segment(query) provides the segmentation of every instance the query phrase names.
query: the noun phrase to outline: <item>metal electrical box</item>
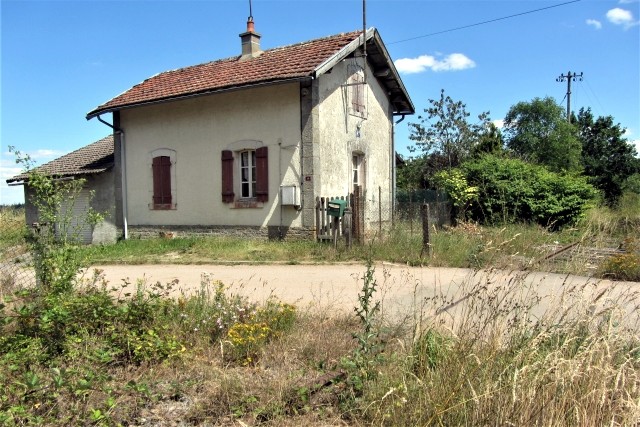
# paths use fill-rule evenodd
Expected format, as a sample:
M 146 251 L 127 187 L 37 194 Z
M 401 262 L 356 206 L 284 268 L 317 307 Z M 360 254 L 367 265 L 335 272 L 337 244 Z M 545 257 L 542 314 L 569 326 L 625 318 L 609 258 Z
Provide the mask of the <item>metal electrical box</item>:
M 284 206 L 300 206 L 300 192 L 298 187 L 294 185 L 290 186 L 280 186 L 281 198 L 281 204 Z
M 329 201 L 327 207 L 327 214 L 336 217 L 340 217 L 344 216 L 344 212 L 346 207 L 347 201 L 345 200 L 334 199 Z

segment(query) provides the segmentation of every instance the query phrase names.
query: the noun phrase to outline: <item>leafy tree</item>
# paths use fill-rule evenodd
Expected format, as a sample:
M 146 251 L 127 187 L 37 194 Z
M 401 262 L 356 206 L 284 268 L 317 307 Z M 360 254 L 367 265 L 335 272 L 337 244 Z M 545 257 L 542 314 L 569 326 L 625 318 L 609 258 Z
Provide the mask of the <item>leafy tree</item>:
M 478 188 L 469 185 L 465 176 L 458 168 L 449 170 L 441 171 L 434 175 L 434 180 L 436 185 L 445 191 L 452 201 L 454 209 L 454 216 L 456 220 L 464 220 L 467 208 L 478 198 Z
M 622 190 L 625 192 L 635 193 L 640 195 L 640 159 L 636 159 L 637 168 L 639 172 L 632 175 L 627 178 L 623 184 Z
M 64 294 L 74 290 L 79 270 L 84 267 L 85 260 L 78 254 L 76 247 L 79 242 L 79 231 L 86 225 L 94 225 L 102 220 L 102 215 L 90 208 L 78 218 L 74 218 L 74 206 L 85 183 L 85 179 L 65 180 L 56 180 L 55 176 L 47 175 L 35 166 L 31 158 L 10 146 L 9 151 L 15 153 L 16 163 L 22 165 L 27 177 L 27 184 L 33 193 L 29 200 L 37 210 L 39 222 L 27 231 L 26 238 L 33 260 L 37 283 L 48 294 Z
M 491 154 L 499 154 L 503 152 L 503 147 L 504 143 L 502 133 L 498 127 L 493 122 L 489 122 L 486 129 L 481 135 L 477 145 L 473 148 L 472 152 L 473 156 L 477 156 L 488 153 Z
M 397 169 L 397 187 L 409 190 L 434 188 L 434 175 L 439 171 L 448 169 L 448 159 L 439 153 L 432 153 L 430 154 L 423 154 L 419 156 L 407 159 L 405 165 Z
M 401 189 L 412 190 L 423 188 L 425 187 L 425 172 L 427 169 L 426 164 L 427 158 L 423 156 L 420 157 L 404 159 L 404 164 L 396 169 L 396 186 Z
M 427 157 L 432 157 L 431 163 L 440 163 L 440 160 L 444 160 L 444 166 L 433 171 L 452 168 L 457 166 L 471 154 L 473 148 L 479 141 L 489 124 L 489 112 L 484 112 L 479 115 L 477 123 L 470 123 L 467 118 L 471 115 L 466 110 L 466 105 L 460 101 L 454 101 L 451 97 L 446 96 L 443 88 L 439 100 L 429 99 L 430 106 L 424 110 L 427 116 L 417 116 L 421 123 L 409 123 L 411 133 L 410 137 Z
M 622 194 L 625 181 L 635 173 L 640 172 L 640 168 L 635 147 L 630 144 L 623 138 L 624 130 L 619 124 L 614 124 L 612 116 L 594 118 L 591 110 L 582 108 L 579 112 L 575 122 L 579 132 L 579 136 L 582 143 L 582 163 L 584 170 L 584 174 L 588 176 L 591 183 L 603 192 L 605 200 L 608 205 L 615 205 Z
M 544 165 L 554 172 L 577 172 L 580 168 L 580 160 L 581 146 L 575 127 L 566 121 L 563 108 L 556 103 L 550 96 L 543 99 L 537 97 L 530 102 L 520 102 L 511 107 L 505 118 L 506 138 L 506 144 L 508 148 L 525 160 Z

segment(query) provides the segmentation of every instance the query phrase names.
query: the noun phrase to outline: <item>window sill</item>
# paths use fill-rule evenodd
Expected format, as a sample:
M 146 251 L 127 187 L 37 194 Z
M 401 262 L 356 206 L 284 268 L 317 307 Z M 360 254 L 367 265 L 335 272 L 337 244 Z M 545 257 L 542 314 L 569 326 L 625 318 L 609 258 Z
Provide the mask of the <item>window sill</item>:
M 239 199 L 241 200 L 236 200 L 231 208 L 234 209 L 257 209 L 265 207 L 263 202 L 259 202 L 254 199 Z
M 149 209 L 152 210 L 175 210 L 177 209 L 177 205 L 175 204 L 149 204 Z

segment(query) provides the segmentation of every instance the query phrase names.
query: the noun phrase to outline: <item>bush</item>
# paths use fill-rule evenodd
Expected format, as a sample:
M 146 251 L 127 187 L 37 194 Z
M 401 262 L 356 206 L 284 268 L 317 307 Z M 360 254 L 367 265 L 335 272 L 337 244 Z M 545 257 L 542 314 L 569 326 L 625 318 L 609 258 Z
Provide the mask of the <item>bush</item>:
M 478 187 L 479 191 L 478 203 L 469 208 L 472 219 L 489 224 L 519 221 L 532 222 L 555 229 L 574 223 L 581 218 L 598 194 L 594 187 L 588 184 L 583 177 L 553 173 L 541 166 L 530 164 L 520 160 L 504 158 L 493 155 L 486 155 L 478 159 L 465 163 L 461 168 L 469 184 Z
M 632 238 L 626 238 L 623 244 L 624 253 L 617 254 L 609 258 L 603 262 L 599 269 L 599 274 L 601 277 L 610 278 L 617 280 L 640 281 L 640 243 Z

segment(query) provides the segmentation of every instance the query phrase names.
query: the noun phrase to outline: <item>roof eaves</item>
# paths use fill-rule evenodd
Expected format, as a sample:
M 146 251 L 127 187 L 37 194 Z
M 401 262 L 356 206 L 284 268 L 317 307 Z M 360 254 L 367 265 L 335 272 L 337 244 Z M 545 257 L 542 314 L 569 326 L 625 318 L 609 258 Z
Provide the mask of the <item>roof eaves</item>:
M 113 168 L 113 164 L 105 167 L 93 169 L 64 172 L 52 173 L 49 175 L 54 181 L 65 178 L 86 175 L 92 175 L 102 173 L 107 171 Z M 19 183 L 13 185 L 21 185 L 27 183 L 29 180 L 29 173 L 23 173 L 13 177 L 6 180 L 6 184 Z
M 241 90 L 249 88 L 288 83 L 310 79 L 310 76 L 295 76 L 288 78 L 281 78 L 273 80 L 267 80 L 263 81 L 212 89 L 177 95 L 160 98 L 148 101 L 137 102 L 125 104 L 104 108 L 98 108 L 91 111 L 86 115 L 86 121 L 103 114 L 118 111 L 125 109 L 143 106 L 159 104 L 179 100 L 187 99 L 219 93 Z
M 362 37 L 362 32 L 359 35 L 333 55 L 328 58 L 316 67 L 313 72 L 313 79 L 325 73 L 336 65 L 340 61 L 356 50 L 360 46 L 363 44 Z M 373 26 L 366 31 L 366 40 L 371 39 L 376 30 Z
M 386 61 L 389 65 L 389 67 L 402 93 L 406 99 L 411 109 L 407 111 L 401 111 L 395 113 L 397 114 L 415 114 L 415 107 L 409 95 L 407 90 L 402 81 L 393 61 L 392 60 L 387 49 L 382 40 L 381 36 L 376 32 L 374 35 L 374 40 L 381 52 L 384 56 Z

